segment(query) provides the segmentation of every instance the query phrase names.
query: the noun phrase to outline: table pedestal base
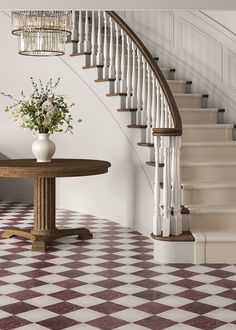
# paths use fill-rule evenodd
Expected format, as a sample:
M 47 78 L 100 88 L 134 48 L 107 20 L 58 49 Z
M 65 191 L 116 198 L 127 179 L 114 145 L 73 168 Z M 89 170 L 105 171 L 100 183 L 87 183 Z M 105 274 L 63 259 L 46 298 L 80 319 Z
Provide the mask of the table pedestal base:
M 17 236 L 23 237 L 32 240 L 32 251 L 46 252 L 45 251 L 47 242 L 58 238 L 75 235 L 78 235 L 78 239 L 84 240 L 93 238 L 92 234 L 89 230 L 85 228 L 65 229 L 56 229 L 52 231 L 47 235 L 41 235 L 33 234 L 31 230 L 13 228 L 9 228 L 4 231 L 1 236 L 4 238 L 8 238 L 12 237 Z

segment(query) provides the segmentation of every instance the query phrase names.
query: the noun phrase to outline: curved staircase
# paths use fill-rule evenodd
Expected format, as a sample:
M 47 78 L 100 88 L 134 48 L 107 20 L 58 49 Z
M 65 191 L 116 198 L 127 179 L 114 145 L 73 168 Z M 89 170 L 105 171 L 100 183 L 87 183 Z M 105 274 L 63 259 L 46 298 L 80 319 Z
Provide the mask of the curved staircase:
M 100 12 L 80 11 L 74 13 L 74 28 L 71 42 L 73 50 L 71 56 L 84 56 L 84 69 L 97 70 L 96 83 L 107 83 L 107 97 L 115 97 L 120 99 L 119 112 L 131 112 L 131 121 L 126 125 L 130 128 L 140 130 L 141 139 L 137 142 L 139 146 L 151 149 L 150 158 L 147 162 L 147 166 L 152 166 L 155 178 L 154 187 L 154 216 L 153 233 L 155 253 L 155 259 L 159 262 L 225 263 L 236 263 L 236 144 L 233 140 L 234 124 L 223 124 L 224 109 L 212 108 L 207 107 L 208 95 L 196 94 L 191 93 L 191 81 L 181 80 L 174 80 L 175 69 L 158 67 L 158 58 L 150 58 L 150 54 L 140 40 L 114 12 Z M 180 141 L 182 127 L 179 113 L 182 119 L 183 127 L 182 147 Z

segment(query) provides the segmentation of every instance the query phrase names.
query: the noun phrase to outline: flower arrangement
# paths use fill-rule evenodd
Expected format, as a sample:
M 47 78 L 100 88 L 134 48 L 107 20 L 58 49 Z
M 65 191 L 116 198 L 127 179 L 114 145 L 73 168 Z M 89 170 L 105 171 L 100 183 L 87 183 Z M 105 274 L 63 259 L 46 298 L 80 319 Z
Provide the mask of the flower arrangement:
M 74 106 L 74 103 L 68 105 L 65 100 L 65 95 L 55 94 L 55 90 L 59 83 L 61 78 L 58 78 L 54 84 L 52 78 L 44 86 L 40 78 L 38 83 L 31 77 L 30 79 L 34 90 L 28 99 L 21 90 L 21 100 L 16 99 L 9 94 L 1 93 L 3 95 L 11 99 L 14 103 L 6 108 L 5 111 L 10 113 L 15 120 L 19 123 L 21 127 L 28 129 L 36 133 L 68 132 L 72 133 L 73 128 L 72 123 L 73 120 L 69 109 Z M 77 122 L 81 122 L 80 118 Z

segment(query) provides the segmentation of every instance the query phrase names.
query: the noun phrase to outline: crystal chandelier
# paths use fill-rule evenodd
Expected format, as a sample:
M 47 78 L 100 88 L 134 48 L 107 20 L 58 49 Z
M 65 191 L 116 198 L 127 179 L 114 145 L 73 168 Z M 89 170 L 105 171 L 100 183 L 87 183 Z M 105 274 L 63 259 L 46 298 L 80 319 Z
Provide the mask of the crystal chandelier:
M 12 34 L 18 36 L 18 50 L 20 55 L 39 56 L 57 56 L 65 54 L 65 44 L 67 37 L 71 35 L 72 25 L 71 11 L 12 11 Z

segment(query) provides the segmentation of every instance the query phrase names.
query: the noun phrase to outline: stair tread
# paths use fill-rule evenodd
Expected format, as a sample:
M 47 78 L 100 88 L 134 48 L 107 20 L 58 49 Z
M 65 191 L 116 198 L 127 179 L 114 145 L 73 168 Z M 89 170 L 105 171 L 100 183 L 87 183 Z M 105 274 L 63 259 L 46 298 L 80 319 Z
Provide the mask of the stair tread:
M 225 230 L 219 229 L 220 230 L 205 229 L 205 228 L 202 230 L 192 230 L 192 233 L 195 238 L 196 242 L 201 241 L 204 239 L 207 242 L 226 242 L 230 243 L 232 242 L 236 242 L 236 229 L 233 228 L 229 230 Z
M 228 213 L 226 214 L 236 213 L 236 205 L 234 204 L 196 204 L 192 205 L 187 205 L 188 209 L 190 210 L 191 214 L 215 214 L 223 214 Z
M 207 189 L 216 188 L 214 189 L 220 188 L 218 189 L 227 188 L 236 188 L 236 181 L 197 181 L 184 181 L 186 182 L 182 182 L 184 189 Z
M 233 124 L 222 124 L 218 123 L 216 124 L 185 124 L 184 123 L 183 128 L 218 128 L 216 127 L 221 128 L 234 128 L 235 125 Z
M 182 147 L 205 147 L 206 145 L 206 147 L 210 146 L 208 147 L 215 146 L 236 146 L 236 141 L 226 141 L 220 142 L 221 141 L 217 142 L 192 142 L 182 143 Z
M 208 96 L 207 94 L 195 93 L 173 93 L 174 96 L 189 97 L 187 98 L 194 97 L 202 97 L 200 98 L 204 97 L 208 97 Z
M 128 128 L 143 128 L 141 129 L 147 128 L 147 125 L 127 125 Z
M 182 84 L 180 83 L 184 84 L 188 84 L 192 83 L 192 81 L 179 79 L 175 79 L 173 80 L 167 79 L 167 82 L 173 84 Z
M 206 112 L 222 112 L 223 109 L 213 108 L 179 108 L 179 111 L 194 112 L 198 111 L 201 112 L 205 113 Z
M 232 165 L 236 166 L 236 161 L 234 160 L 206 160 L 202 159 L 204 160 L 196 160 L 190 161 L 192 160 L 183 161 L 181 162 L 181 166 L 234 166 Z

